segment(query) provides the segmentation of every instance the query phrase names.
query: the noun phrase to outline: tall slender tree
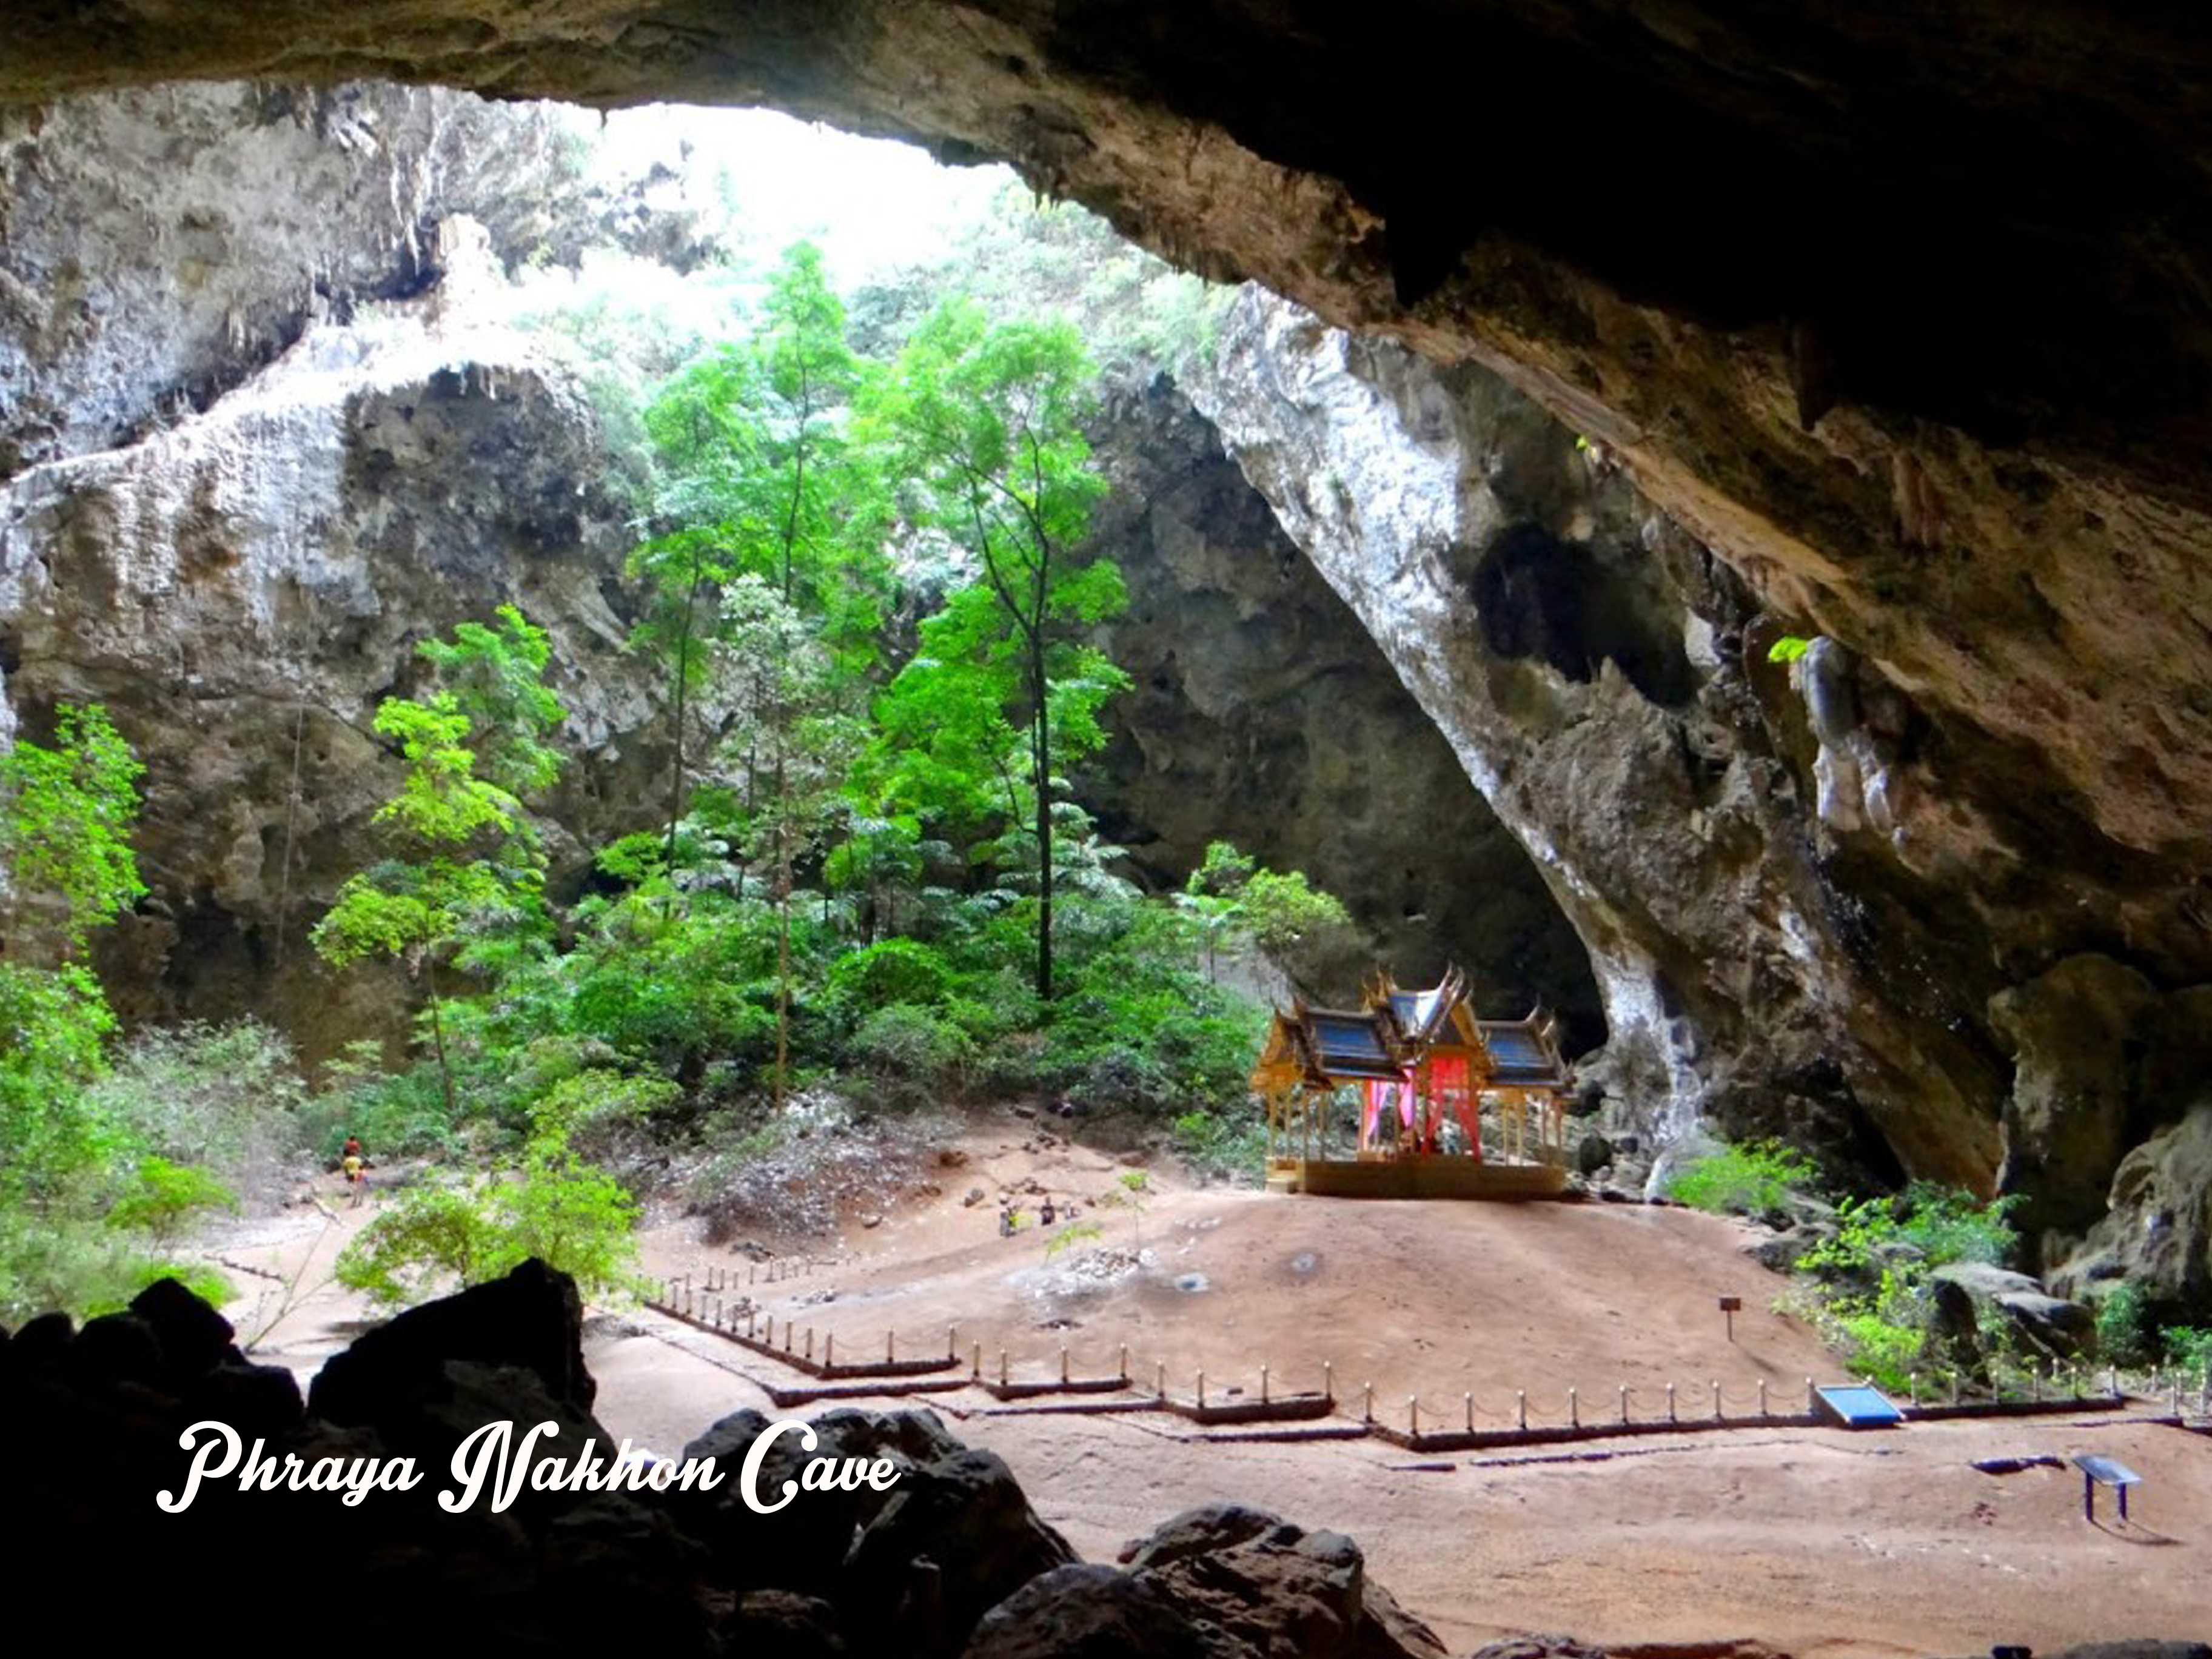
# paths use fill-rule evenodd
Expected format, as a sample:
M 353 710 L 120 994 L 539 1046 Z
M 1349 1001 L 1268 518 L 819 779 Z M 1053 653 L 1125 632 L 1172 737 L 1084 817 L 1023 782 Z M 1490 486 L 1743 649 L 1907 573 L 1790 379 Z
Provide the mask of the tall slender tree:
M 768 879 L 779 923 L 775 1095 L 780 1106 L 787 1090 L 793 974 L 790 916 L 797 864 L 813 836 L 823 748 L 794 772 L 794 736 L 802 724 L 860 704 L 866 675 L 874 665 L 889 572 L 880 545 L 890 517 L 880 474 L 848 442 L 847 411 L 863 369 L 847 343 L 843 307 L 828 285 L 818 250 L 803 242 L 788 249 L 770 281 L 757 331 L 679 375 L 647 417 L 671 482 L 665 507 L 674 527 L 639 551 L 638 567 L 652 578 L 657 599 L 642 634 L 670 661 L 676 750 L 666 824 L 667 863 L 673 867 L 687 773 L 687 704 L 716 667 L 738 674 L 729 700 L 741 706 L 747 800 L 767 839 Z M 763 657 L 763 641 L 775 636 L 792 645 L 774 665 Z M 738 590 L 750 578 L 775 602 Z
M 975 579 L 922 628 L 921 651 L 895 681 L 885 713 L 890 725 L 930 729 L 934 753 L 957 741 L 973 760 L 994 752 L 993 726 L 1020 735 L 1019 786 L 1008 775 L 1009 808 L 1028 817 L 1037 894 L 1036 993 L 1048 1000 L 1053 987 L 1056 766 L 1103 741 L 1097 710 L 1127 679 L 1085 637 L 1090 629 L 1127 606 L 1120 571 L 1109 561 L 1079 556 L 1091 505 L 1105 490 L 1081 428 L 1094 408 L 1095 374 L 1071 325 L 1019 322 L 993 325 L 972 303 L 942 306 L 918 329 L 872 398 L 872 426 L 897 453 L 917 489 L 908 512 L 965 551 Z

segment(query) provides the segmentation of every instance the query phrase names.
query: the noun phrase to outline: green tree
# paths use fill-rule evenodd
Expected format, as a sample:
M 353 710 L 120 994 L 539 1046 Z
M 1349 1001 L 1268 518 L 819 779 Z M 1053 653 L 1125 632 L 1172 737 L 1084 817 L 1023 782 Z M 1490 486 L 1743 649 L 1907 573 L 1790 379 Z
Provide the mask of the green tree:
M 1072 326 L 1023 322 L 992 325 L 976 306 L 956 302 L 939 308 L 916 331 L 872 395 L 872 422 L 919 488 L 907 507 L 919 526 L 957 545 L 971 562 L 975 579 L 921 629 L 921 650 L 890 689 L 887 725 L 930 735 L 927 753 L 972 781 L 999 772 L 1017 823 L 1025 817 L 1032 845 L 1037 902 L 1036 984 L 1041 1000 L 1052 996 L 1056 767 L 1103 742 L 1097 714 L 1127 678 L 1083 635 L 1127 603 L 1119 570 L 1109 562 L 1076 556 L 1104 481 L 1092 467 L 1081 425 L 1092 409 L 1095 374 Z M 1019 733 L 1021 788 L 1015 788 L 1003 733 Z
M 472 720 L 462 701 L 468 695 L 479 712 L 495 765 L 540 782 L 551 782 L 558 765 L 536 739 L 558 716 L 558 707 L 532 695 L 544 665 L 543 641 L 517 612 L 504 616 L 499 634 L 482 629 L 432 653 L 441 672 L 462 680 L 469 690 L 441 690 L 421 701 L 387 698 L 376 711 L 376 732 L 398 744 L 406 766 L 400 788 L 374 816 L 394 844 L 396 856 L 349 878 L 312 935 L 318 951 L 335 967 L 379 956 L 398 961 L 425 991 L 432 1042 L 448 1118 L 458 1113 L 454 1078 L 436 975 L 439 961 L 459 951 L 471 935 L 533 926 L 541 915 L 542 862 L 515 794 L 479 772 Z
M 1270 871 L 1227 842 L 1213 842 L 1201 866 L 1192 873 L 1178 902 L 1201 932 L 1211 979 L 1219 940 L 1231 934 L 1243 934 L 1297 981 L 1310 984 L 1322 979 L 1354 947 L 1357 935 L 1349 915 L 1335 896 L 1312 886 L 1302 872 Z
M 561 768 L 559 754 L 544 740 L 567 714 L 558 697 L 543 681 L 550 657 L 547 636 L 512 605 L 498 607 L 495 628 L 467 620 L 456 626 L 452 641 L 422 641 L 418 652 L 436 668 L 441 684 L 453 695 L 455 708 L 468 720 L 477 774 L 520 797 L 550 787 L 557 780 Z
M 21 738 L 0 760 L 0 854 L 9 874 L 0 895 L 9 901 L 9 939 L 15 953 L 66 961 L 81 956 L 88 932 L 108 922 L 145 893 L 128 839 L 139 805 L 136 785 L 144 769 L 112 725 L 102 705 L 58 707 L 56 743 L 50 749 Z
M 879 550 L 890 515 L 883 477 L 846 440 L 846 410 L 862 371 L 846 340 L 843 307 L 827 285 L 818 250 L 803 242 L 788 249 L 771 278 L 759 330 L 685 369 L 659 397 L 647 416 L 665 478 L 657 516 L 667 529 L 639 549 L 631 568 L 647 580 L 653 599 L 635 639 L 668 665 L 674 756 L 665 833 L 666 862 L 673 870 L 691 763 L 690 708 L 726 665 L 735 631 L 759 628 L 757 602 L 725 603 L 725 592 L 741 577 L 757 578 L 808 628 L 829 660 L 813 690 L 856 680 L 873 666 L 890 569 Z M 751 735 L 767 763 L 746 765 L 747 781 L 781 804 L 787 792 L 793 706 L 817 699 L 755 699 Z M 776 903 L 789 906 L 794 813 L 781 804 L 769 816 Z
M 52 748 L 23 739 L 0 759 L 0 892 L 9 907 L 8 959 L 0 959 L 0 1320 L 10 1321 L 54 1307 L 87 1313 L 118 1305 L 161 1269 L 147 1257 L 145 1233 L 158 1207 L 125 1212 L 112 1226 L 104 1219 L 118 1201 L 144 1192 L 133 1138 L 93 1100 L 89 1089 L 103 1074 L 116 1022 L 98 982 L 81 960 L 91 931 L 125 909 L 143 890 L 130 846 L 141 766 L 99 708 L 61 708 Z M 199 1178 L 173 1165 L 172 1198 Z
M 532 1104 L 530 1134 L 518 1163 L 471 1176 L 428 1182 L 410 1188 L 367 1225 L 338 1256 L 335 1273 L 340 1282 L 386 1304 L 405 1304 L 444 1288 L 486 1282 L 533 1256 L 574 1277 L 586 1295 L 625 1292 L 632 1286 L 637 1206 L 618 1181 L 581 1155 L 572 1142 L 580 1133 L 603 1132 L 612 1117 L 635 1117 L 666 1103 L 672 1088 L 595 1068 L 565 1079 Z

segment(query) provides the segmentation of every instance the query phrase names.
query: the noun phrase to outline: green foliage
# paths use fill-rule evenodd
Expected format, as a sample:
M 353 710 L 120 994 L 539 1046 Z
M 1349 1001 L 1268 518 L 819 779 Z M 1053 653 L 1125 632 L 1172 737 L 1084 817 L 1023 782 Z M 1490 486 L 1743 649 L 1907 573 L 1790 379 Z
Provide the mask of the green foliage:
M 51 934 L 57 955 L 64 960 L 82 954 L 88 932 L 109 921 L 145 893 L 128 840 L 138 803 L 135 782 L 144 769 L 111 724 L 103 707 L 61 704 L 57 709 L 57 738 L 52 749 L 20 738 L 0 760 L 0 853 L 15 901 L 15 930 L 20 939 L 38 933 Z
M 1849 1368 L 1856 1374 L 1889 1391 L 1903 1392 L 1909 1387 L 1912 1373 L 1924 1358 L 1927 1346 L 1923 1309 L 1897 1273 L 1885 1271 L 1875 1295 L 1836 1304 L 1823 1322 L 1830 1340 L 1844 1349 Z
M 1106 222 L 1076 204 L 1040 201 L 1022 185 L 1008 185 L 981 222 L 957 230 L 942 261 L 862 291 L 854 301 L 857 331 L 872 343 L 894 343 L 914 331 L 937 295 L 965 294 L 994 315 L 1027 314 L 1063 317 L 1083 332 L 1087 348 L 1104 372 L 1121 381 L 1141 383 L 1163 369 L 1178 375 L 1212 359 L 1221 319 L 1237 291 L 1174 268 L 1122 240 Z
M 375 956 L 396 960 L 428 989 L 426 1024 L 438 1067 L 444 1115 L 450 1126 L 461 1110 L 434 972 L 441 959 L 478 969 L 513 969 L 532 957 L 544 928 L 542 857 L 514 793 L 478 771 L 478 745 L 503 775 L 534 788 L 554 781 L 558 763 L 538 739 L 560 716 L 559 706 L 538 683 L 548 659 L 544 635 L 507 606 L 495 630 L 465 626 L 452 645 L 425 647 L 426 655 L 458 689 L 440 690 L 423 701 L 388 698 L 378 707 L 374 729 L 398 744 L 406 766 L 400 788 L 374 816 L 394 843 L 397 855 L 349 878 L 311 936 L 320 956 L 338 968 Z
M 334 1275 L 343 1285 L 364 1291 L 380 1304 L 403 1306 L 450 1288 L 480 1283 L 498 1276 L 489 1266 L 501 1254 L 501 1240 L 488 1204 L 490 1180 L 445 1176 L 416 1183 L 387 1203 L 338 1255 Z
M 2124 1279 L 2114 1284 L 2095 1304 L 2098 1356 L 2114 1365 L 2140 1364 L 2149 1357 L 2153 1344 L 2148 1299 L 2138 1284 Z
M 1887 1388 L 1902 1389 L 1914 1369 L 1943 1369 L 1950 1358 L 1931 1349 L 1928 1322 L 1933 1307 L 1929 1277 L 1937 1267 L 1960 1262 L 2001 1263 L 2011 1253 L 2016 1237 L 2007 1218 L 2016 1200 L 2003 1198 L 1984 1205 L 1964 1191 L 1917 1181 L 1896 1197 L 1840 1200 L 1837 1207 L 1838 1234 L 1801 1257 L 1796 1267 L 1805 1279 L 1798 1304 L 1828 1339 L 1844 1350 L 1853 1370 Z M 2000 1352 L 2015 1340 L 2008 1320 L 1990 1323 L 1982 1334 L 1984 1352 Z
M 0 760 L 0 847 L 15 906 L 8 938 L 13 959 L 0 959 L 0 1322 L 10 1323 L 52 1308 L 84 1316 L 119 1307 L 161 1270 L 149 1249 L 222 1192 L 219 1182 L 149 1147 L 137 1126 L 94 1097 L 116 1022 L 97 981 L 80 962 L 90 930 L 116 915 L 143 892 L 129 846 L 139 764 L 99 709 L 63 707 L 53 749 L 23 741 Z M 33 965 L 40 955 L 59 965 Z
M 1103 1237 L 1103 1227 L 1096 1222 L 1077 1221 L 1058 1229 L 1046 1242 L 1046 1259 L 1048 1263 L 1064 1252 L 1083 1243 L 1094 1241 Z
M 383 1160 L 457 1150 L 459 1125 L 447 1102 L 434 1059 L 390 1071 L 378 1042 L 363 1039 L 351 1043 L 323 1066 L 321 1089 L 301 1111 L 300 1141 L 325 1166 L 335 1161 L 347 1136 L 358 1135 L 374 1159 Z
M 240 1207 L 235 1194 L 207 1171 L 150 1154 L 140 1160 L 130 1183 L 112 1202 L 106 1218 L 111 1226 L 146 1233 L 159 1246 L 166 1248 L 193 1218 L 208 1210 L 221 1209 L 234 1212 Z
M 874 1007 L 895 1003 L 928 1006 L 944 1004 L 951 988 L 955 973 L 939 950 L 915 939 L 901 938 L 880 940 L 841 956 L 831 969 L 830 981 L 833 994 L 862 1007 Z
M 1666 1182 L 1667 1195 L 1687 1206 L 1711 1212 L 1764 1214 L 1779 1210 L 1791 1194 L 1811 1188 L 1817 1179 L 1817 1170 L 1802 1155 L 1777 1141 L 1763 1139 L 1724 1147 L 1720 1152 L 1686 1162 Z
M 1340 973 L 1358 947 L 1358 933 L 1340 900 L 1312 886 L 1303 872 L 1274 872 L 1225 842 L 1210 843 L 1205 860 L 1190 876 L 1177 902 L 1199 928 L 1211 978 L 1219 945 L 1231 938 L 1246 938 L 1299 983 L 1314 985 Z
M 1806 655 L 1814 641 L 1809 637 L 1784 635 L 1777 639 L 1769 648 L 1766 659 L 1771 663 L 1782 664 L 1794 663 Z
M 240 1195 L 271 1196 L 283 1177 L 284 1161 L 300 1145 L 309 1100 L 287 1040 L 264 1024 L 245 1019 L 220 1027 L 193 1022 L 175 1028 L 143 1028 L 125 1042 L 107 1073 L 90 1087 L 89 1108 L 133 1144 L 166 1158 L 199 1165 Z
M 1124 1109 L 1154 1115 L 1230 1106 L 1244 1100 L 1251 1056 L 1267 1018 L 1259 1005 L 1211 982 L 1193 969 L 1189 936 L 1172 910 L 1127 901 L 1085 902 L 1094 920 L 1112 923 L 1072 972 L 1067 990 L 1054 1011 L 1051 1049 L 1054 1079 L 1076 1103 L 1097 1109 Z
M 549 787 L 559 776 L 560 757 L 542 740 L 566 715 L 558 697 L 542 683 L 550 657 L 547 636 L 511 605 L 498 607 L 495 629 L 470 621 L 457 624 L 452 642 L 424 641 L 417 649 L 436 668 L 468 734 L 476 740 L 475 769 L 487 782 L 520 795 Z
M 897 807 L 978 824 L 1003 811 L 1005 825 L 1027 830 L 1027 844 L 1001 837 L 1001 868 L 1020 858 L 1035 874 L 1036 982 L 1041 1000 L 1054 997 L 1054 804 L 1059 769 L 1104 743 L 1098 711 L 1127 680 L 1087 639 L 1090 629 L 1126 607 L 1126 592 L 1114 564 L 1075 557 L 1104 481 L 1092 467 L 1082 428 L 1093 407 L 1095 373 L 1074 331 L 1065 325 L 991 324 L 978 307 L 948 302 L 916 330 L 889 371 L 870 386 L 863 429 L 914 486 L 903 505 L 910 522 L 962 551 L 972 576 L 921 629 L 920 650 L 893 681 L 877 710 L 885 758 L 878 763 L 881 798 Z
M 1223 1110 L 1193 1110 L 1176 1116 L 1172 1126 L 1176 1150 L 1194 1172 L 1204 1179 L 1224 1180 L 1243 1185 L 1258 1185 L 1264 1178 L 1266 1124 L 1259 1110 L 1248 1102 Z
M 85 1089 L 106 1070 L 105 1045 L 116 1024 L 96 981 L 80 966 L 41 970 L 0 959 L 0 1203 L 11 1207 L 59 1200 L 105 1164 L 116 1139 L 86 1100 Z
M 902 1103 L 920 1103 L 940 1093 L 958 1093 L 976 1058 L 975 1042 L 952 1020 L 930 1008 L 895 1002 L 871 1012 L 860 1023 L 849 1043 L 849 1057 L 888 1087 L 891 1098 Z
M 2016 1194 L 1982 1203 L 1964 1190 L 1916 1181 L 1895 1198 L 1844 1199 L 1837 1206 L 1838 1234 L 1801 1257 L 1799 1267 L 1818 1275 L 1833 1278 L 1865 1278 L 1887 1261 L 1911 1262 L 1915 1283 L 1934 1267 L 1964 1261 L 2001 1266 L 2016 1246 L 2016 1234 L 2007 1218 L 2020 1201 Z
M 573 1276 L 586 1296 L 626 1295 L 634 1286 L 635 1203 L 619 1181 L 581 1156 L 573 1138 L 652 1109 L 666 1099 L 665 1085 L 640 1087 L 617 1073 L 584 1073 L 552 1090 L 532 1113 L 532 1132 L 518 1164 L 471 1176 L 443 1176 L 407 1188 L 349 1242 L 335 1265 L 338 1281 L 385 1304 L 404 1304 L 449 1288 L 486 1282 L 534 1256 Z
M 2212 1327 L 2165 1326 L 2159 1336 L 2167 1362 L 2186 1373 L 2201 1377 L 2212 1370 Z

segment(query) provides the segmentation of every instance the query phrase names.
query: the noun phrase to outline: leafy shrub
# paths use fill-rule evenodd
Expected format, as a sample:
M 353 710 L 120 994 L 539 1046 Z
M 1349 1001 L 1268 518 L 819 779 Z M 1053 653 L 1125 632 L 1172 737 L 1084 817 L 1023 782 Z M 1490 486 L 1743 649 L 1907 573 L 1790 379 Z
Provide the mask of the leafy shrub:
M 954 974 L 939 951 L 920 941 L 901 938 L 882 940 L 843 955 L 832 968 L 829 979 L 833 994 L 865 1011 L 897 1003 L 929 1007 L 943 1003 L 951 987 Z
M 1843 1352 L 1850 1371 L 1892 1393 L 1905 1391 L 1926 1348 L 1927 1336 L 1923 1325 L 1916 1319 L 1907 1322 L 1887 1316 L 1881 1310 L 1887 1297 L 1875 1305 L 1838 1313 L 1827 1334 Z
M 2009 1198 L 1983 1204 L 1964 1191 L 1916 1182 L 1894 1198 L 1845 1199 L 1837 1206 L 1838 1234 L 1802 1255 L 1796 1266 L 1805 1282 L 1792 1299 L 1798 1310 L 1843 1351 L 1853 1370 L 1887 1388 L 1905 1388 L 1915 1366 L 1942 1365 L 1946 1357 L 1929 1352 L 1930 1275 L 1939 1267 L 1960 1262 L 1999 1263 L 2009 1255 L 2016 1237 L 2007 1218 L 2014 1204 Z M 2019 1337 L 2011 1321 L 1992 1309 L 1984 1312 L 1978 1336 L 1985 1355 L 2015 1351 Z
M 158 1245 L 166 1247 L 193 1217 L 210 1209 L 238 1210 L 239 1199 L 226 1185 L 205 1170 L 151 1154 L 140 1161 L 130 1183 L 110 1206 L 106 1218 L 109 1225 L 143 1232 Z
M 957 1091 L 975 1059 L 975 1045 L 962 1029 L 934 1009 L 894 1002 L 866 1016 L 848 1044 L 850 1058 L 892 1090 L 896 1097 L 910 1102 L 940 1091 Z
M 1060 1228 L 1047 1241 L 1046 1259 L 1048 1263 L 1063 1252 L 1085 1243 L 1094 1241 L 1103 1237 L 1103 1227 L 1098 1222 L 1078 1221 Z
M 2160 1336 L 2167 1360 L 2185 1371 L 2201 1376 L 2212 1369 L 2212 1327 L 2195 1327 L 2175 1325 L 2164 1328 Z
M 1716 1154 L 1687 1161 L 1665 1182 L 1668 1195 L 1692 1207 L 1714 1213 L 1763 1214 L 1780 1209 L 1792 1192 L 1811 1186 L 1818 1176 L 1815 1169 L 1802 1155 L 1777 1141 L 1764 1139 L 1726 1146 Z
M 386 1304 L 404 1304 L 445 1289 L 495 1279 L 532 1256 L 570 1274 L 587 1297 L 626 1293 L 632 1290 L 636 1204 L 615 1177 L 586 1162 L 570 1144 L 569 1134 L 605 1098 L 585 1085 L 558 1106 L 541 1109 L 533 1118 L 533 1133 L 518 1167 L 468 1177 L 433 1180 L 409 1188 L 374 1218 L 341 1252 L 335 1267 L 339 1282 Z
M 438 1067 L 427 1059 L 394 1073 L 386 1071 L 379 1043 L 367 1040 L 353 1042 L 325 1066 L 325 1088 L 300 1112 L 301 1141 L 321 1164 L 333 1163 L 348 1135 L 359 1136 L 373 1160 L 453 1151 L 458 1147 L 460 1127 L 448 1109 Z
M 148 1152 L 163 1159 L 203 1166 L 240 1196 L 266 1200 L 281 1186 L 288 1162 L 299 1152 L 307 1094 L 289 1042 L 269 1027 L 250 1018 L 219 1027 L 195 1022 L 172 1028 L 142 1029 L 122 1047 L 108 1073 L 88 1091 L 91 1106 Z
M 1798 1267 L 1820 1278 L 1866 1283 L 1888 1266 L 1901 1266 L 1917 1283 L 1935 1267 L 1958 1262 L 2002 1263 L 2012 1253 L 2017 1237 L 2007 1218 L 2019 1200 L 2008 1196 L 1983 1205 L 1966 1191 L 1916 1181 L 1897 1197 L 1842 1200 L 1837 1208 L 1838 1234 L 1801 1256 Z
M 2152 1337 L 2147 1298 L 2139 1285 L 2124 1279 L 2114 1285 L 2095 1304 L 2098 1356 L 2115 1366 L 2142 1364 L 2151 1356 Z
M 1202 1178 L 1224 1180 L 1240 1184 L 1257 1184 L 1264 1179 L 1266 1133 L 1264 1119 L 1257 1109 L 1249 1104 L 1226 1112 L 1194 1111 L 1179 1115 L 1173 1123 L 1174 1145 L 1188 1165 Z
M 1960 1262 L 2001 1265 L 2012 1256 L 2018 1237 L 2008 1218 L 2022 1202 L 2019 1195 L 2007 1195 L 1984 1204 L 1964 1190 L 1928 1182 L 1914 1182 L 1892 1206 L 1904 1211 L 1898 1219 L 1898 1237 L 1918 1251 L 1929 1267 Z
M 497 1276 L 489 1266 L 501 1253 L 498 1230 L 486 1202 L 489 1179 L 444 1177 L 416 1183 L 385 1206 L 339 1254 L 334 1274 L 342 1285 L 367 1292 L 377 1304 L 404 1306 L 452 1286 L 473 1285 Z

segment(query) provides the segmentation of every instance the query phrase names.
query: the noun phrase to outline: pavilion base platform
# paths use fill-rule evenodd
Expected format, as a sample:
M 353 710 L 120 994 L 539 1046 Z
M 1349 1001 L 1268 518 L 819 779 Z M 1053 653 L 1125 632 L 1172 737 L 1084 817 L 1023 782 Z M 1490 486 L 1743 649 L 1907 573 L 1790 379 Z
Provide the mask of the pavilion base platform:
M 1352 1198 L 1453 1199 L 1515 1201 L 1567 1197 L 1567 1174 L 1564 1167 L 1546 1164 L 1497 1164 L 1457 1155 L 1416 1156 L 1381 1158 L 1341 1159 L 1274 1159 L 1269 1164 L 1267 1186 L 1272 1191 Z

